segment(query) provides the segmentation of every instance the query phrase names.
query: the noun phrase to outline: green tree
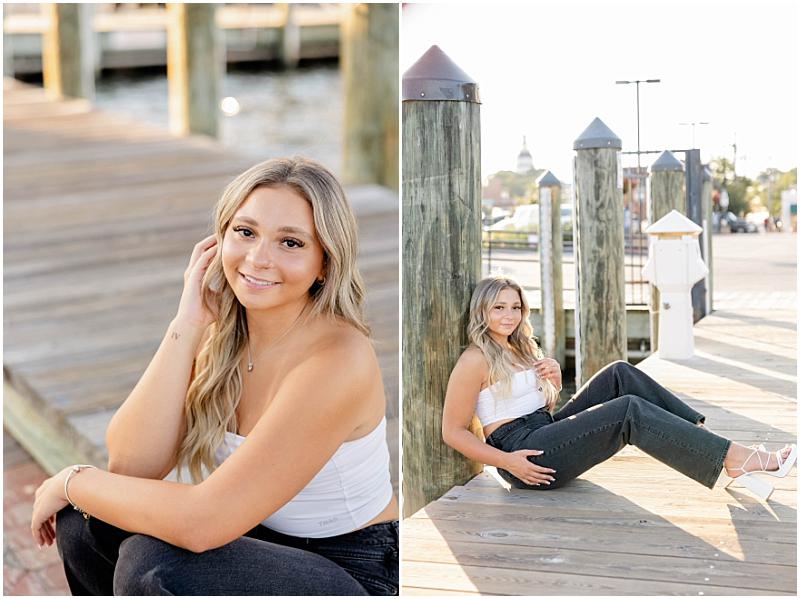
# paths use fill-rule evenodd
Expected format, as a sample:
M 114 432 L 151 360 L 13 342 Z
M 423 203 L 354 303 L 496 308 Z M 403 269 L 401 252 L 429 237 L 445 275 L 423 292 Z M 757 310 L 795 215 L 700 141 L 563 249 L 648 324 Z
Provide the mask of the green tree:
M 710 164 L 713 178 L 723 189 L 727 190 L 729 198 L 728 210 L 738 215 L 741 212 L 748 213 L 749 209 L 748 187 L 752 186 L 752 180 L 743 176 L 736 178 L 732 162 L 725 157 L 716 157 L 711 159 Z
M 509 192 L 509 196 L 516 204 L 525 203 L 534 203 L 538 196 L 536 182 L 537 177 L 544 171 L 541 169 L 531 169 L 526 173 L 521 175 L 514 172 L 505 170 L 495 173 L 492 177 L 500 180 L 502 184 Z
M 741 213 L 748 213 L 750 210 L 749 206 L 748 189 L 753 184 L 752 179 L 742 176 L 735 181 L 727 181 L 726 187 L 729 197 L 729 203 L 728 210 L 738 215 Z
M 725 181 L 734 179 L 734 173 L 733 164 L 726 157 L 717 157 L 710 160 L 710 167 L 715 179 L 724 185 Z

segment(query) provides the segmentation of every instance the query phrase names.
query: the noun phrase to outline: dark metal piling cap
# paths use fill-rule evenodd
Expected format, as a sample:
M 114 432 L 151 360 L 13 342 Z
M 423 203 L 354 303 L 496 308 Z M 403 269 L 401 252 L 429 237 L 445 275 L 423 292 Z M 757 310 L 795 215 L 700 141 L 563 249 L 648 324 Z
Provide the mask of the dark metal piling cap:
M 703 169 L 702 176 L 702 181 L 710 181 L 712 178 L 712 174 L 710 170 L 706 165 Z
M 434 45 L 424 54 L 402 75 L 402 101 L 456 101 L 476 103 L 480 103 L 478 84 L 441 50 L 438 46 Z
M 650 172 L 669 171 L 684 171 L 684 164 L 679 160 L 670 151 L 665 150 L 650 167 Z
M 599 118 L 595 118 L 592 122 L 575 141 L 573 145 L 574 150 L 594 148 L 605 148 L 622 149 L 621 139 L 612 132 Z
M 553 175 L 551 171 L 548 170 L 540 176 L 537 180 L 537 187 L 553 187 L 555 186 L 560 187 L 561 183 L 558 178 Z

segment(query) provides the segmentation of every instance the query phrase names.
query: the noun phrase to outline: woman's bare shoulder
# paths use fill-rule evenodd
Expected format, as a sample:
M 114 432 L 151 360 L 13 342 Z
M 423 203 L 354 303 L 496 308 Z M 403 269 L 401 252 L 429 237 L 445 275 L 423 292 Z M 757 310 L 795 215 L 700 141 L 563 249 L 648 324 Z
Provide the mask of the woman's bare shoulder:
M 318 350 L 335 354 L 366 356 L 374 355 L 374 349 L 368 337 L 351 324 L 339 318 L 323 317 L 320 322 L 320 331 L 317 342 Z
M 312 363 L 322 377 L 327 373 L 344 369 L 352 378 L 365 377 L 370 378 L 379 373 L 376 354 L 369 338 L 352 325 L 340 319 L 320 317 L 319 323 L 315 323 L 315 332 L 311 337 L 307 346 L 304 351 L 303 362 Z
M 373 411 L 382 413 L 385 408 L 380 368 L 373 348 L 368 338 L 352 325 L 323 318 L 318 322 L 314 322 L 302 338 L 302 345 L 295 346 L 291 352 L 296 357 L 294 363 L 283 379 L 278 394 L 271 407 L 271 414 L 283 413 L 273 407 L 286 404 L 293 418 L 297 413 L 297 405 L 303 405 L 304 409 L 349 418 L 354 429 L 372 416 Z
M 460 419 L 471 418 L 479 392 L 485 386 L 489 373 L 489 366 L 481 350 L 473 345 L 465 349 L 454 367 L 449 379 L 445 401 L 445 411 L 452 414 L 453 409 L 463 412 Z
M 460 356 L 451 374 L 451 380 L 462 380 L 466 382 L 483 384 L 488 377 L 489 371 L 489 366 L 483 353 L 477 346 L 470 345 Z
M 469 345 L 464 351 L 459 358 L 458 363 L 460 365 L 471 368 L 478 368 L 488 370 L 488 363 L 482 350 L 478 347 L 474 345 Z

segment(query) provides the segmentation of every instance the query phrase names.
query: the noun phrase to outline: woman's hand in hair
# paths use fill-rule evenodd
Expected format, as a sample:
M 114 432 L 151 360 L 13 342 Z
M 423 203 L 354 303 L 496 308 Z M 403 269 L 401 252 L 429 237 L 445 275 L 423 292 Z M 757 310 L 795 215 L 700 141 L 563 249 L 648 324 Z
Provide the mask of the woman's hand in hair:
M 543 452 L 539 450 L 519 450 L 513 452 L 507 453 L 500 467 L 509 472 L 528 485 L 550 484 L 550 482 L 555 480 L 552 475 L 555 470 L 537 465 L 528 460 L 529 456 L 537 456 L 542 454 Z
M 562 376 L 560 364 L 556 360 L 549 358 L 542 358 L 534 363 L 534 368 L 536 375 L 543 379 L 551 382 L 557 391 L 562 388 Z
M 195 245 L 189 264 L 184 274 L 184 288 L 179 307 L 177 319 L 191 326 L 196 327 L 203 331 L 214 321 L 215 315 L 204 305 L 201 291 L 203 278 L 208 268 L 218 251 L 218 245 L 214 234 Z

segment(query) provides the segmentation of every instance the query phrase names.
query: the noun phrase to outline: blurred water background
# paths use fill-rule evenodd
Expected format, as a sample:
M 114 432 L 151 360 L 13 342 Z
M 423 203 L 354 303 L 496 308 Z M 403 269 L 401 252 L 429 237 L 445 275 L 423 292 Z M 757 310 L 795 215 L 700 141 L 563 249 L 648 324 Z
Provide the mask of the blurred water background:
M 229 70 L 224 79 L 221 98 L 234 98 L 239 109 L 237 114 L 228 116 L 220 112 L 220 141 L 225 147 L 251 158 L 253 163 L 272 157 L 289 156 L 298 153 L 321 162 L 338 175 L 342 171 L 343 121 L 343 96 L 340 72 L 336 61 L 315 61 L 293 70 L 262 68 Z M 124 71 L 106 72 L 96 82 L 95 107 L 99 110 L 123 116 L 168 129 L 168 79 L 164 70 L 136 69 Z

